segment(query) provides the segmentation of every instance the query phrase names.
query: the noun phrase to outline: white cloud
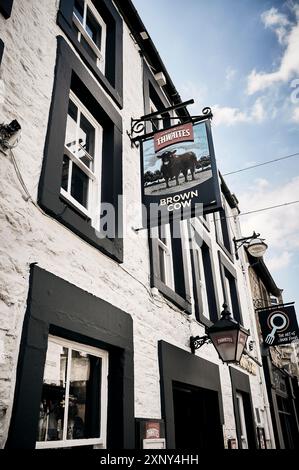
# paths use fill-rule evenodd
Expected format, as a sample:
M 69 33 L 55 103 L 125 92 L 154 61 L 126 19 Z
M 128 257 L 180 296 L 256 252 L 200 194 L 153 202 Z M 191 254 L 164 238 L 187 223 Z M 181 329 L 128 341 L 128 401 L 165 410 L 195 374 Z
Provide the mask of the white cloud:
M 299 123 L 299 107 L 298 107 L 294 109 L 292 117 L 292 121 L 293 121 L 297 123 Z
M 292 255 L 289 251 L 285 251 L 280 254 L 274 255 L 270 257 L 267 261 L 267 267 L 269 268 L 270 272 L 278 271 L 285 268 L 289 266 L 292 259 Z
M 228 107 L 222 107 L 216 104 L 212 106 L 212 110 L 214 115 L 214 119 L 215 125 L 223 125 L 230 126 L 242 123 L 256 122 L 259 123 L 263 122 L 266 118 L 267 114 L 265 110 L 265 104 L 263 98 L 258 98 L 253 105 L 249 110 L 242 111 L 238 108 Z
M 235 78 L 237 71 L 233 68 L 229 66 L 228 68 L 227 66 L 225 78 L 227 82 L 230 82 Z
M 227 107 L 222 107 L 218 105 L 213 105 L 212 110 L 214 115 L 214 119 L 215 125 L 219 125 L 221 124 L 229 126 L 239 123 L 249 122 L 249 117 L 245 112 L 239 111 L 241 110 L 237 108 Z
M 298 204 L 295 204 L 266 211 L 248 215 L 241 217 L 242 232 L 246 235 L 255 231 L 259 232 L 269 246 L 269 252 L 277 256 L 284 252 L 291 253 L 299 248 L 299 229 Z M 241 211 L 246 212 L 264 208 L 283 204 L 292 201 L 299 200 L 299 176 L 293 178 L 286 184 L 280 186 L 276 184 L 272 185 L 270 180 L 259 179 L 254 181 L 251 187 L 245 192 L 237 194 L 240 202 L 240 207 Z
M 296 17 L 296 24 L 289 26 L 289 22 L 283 14 L 279 13 L 277 9 L 273 8 L 262 14 L 262 19 L 266 27 L 270 27 L 274 28 L 276 33 L 285 46 L 283 54 L 281 58 L 280 64 L 277 70 L 269 73 L 265 72 L 259 72 L 254 69 L 248 77 L 247 93 L 251 95 L 255 93 L 266 89 L 274 84 L 285 83 L 295 76 L 299 73 L 299 6 L 293 7 Z
M 288 32 L 288 26 L 290 26 L 290 22 L 287 17 L 287 16 L 279 12 L 276 8 L 272 7 L 272 8 L 262 13 L 261 18 L 266 28 L 270 28 L 277 34 L 279 42 L 282 44 Z
M 261 122 L 266 118 L 266 114 L 262 98 L 258 98 L 254 104 L 253 106 L 251 116 L 252 114 L 252 119 L 256 120 L 257 122 Z
M 264 189 L 269 187 L 270 185 L 269 181 L 263 178 L 257 178 L 255 181 L 258 188 L 263 190 Z

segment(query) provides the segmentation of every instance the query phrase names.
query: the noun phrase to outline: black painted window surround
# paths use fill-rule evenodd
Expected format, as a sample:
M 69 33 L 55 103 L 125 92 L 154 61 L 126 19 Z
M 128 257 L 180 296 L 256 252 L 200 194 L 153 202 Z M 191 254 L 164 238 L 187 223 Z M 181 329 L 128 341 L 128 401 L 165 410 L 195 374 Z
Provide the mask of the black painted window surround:
M 133 325 L 132 318 L 125 312 L 42 269 L 32 264 L 31 269 L 29 291 L 19 356 L 13 409 L 8 440 L 6 447 L 10 449 L 35 449 L 42 391 L 44 370 L 47 350 L 48 336 L 53 335 L 70 341 L 105 350 L 109 352 L 109 358 L 107 436 L 107 448 L 134 448 L 135 437 L 134 416 L 134 375 L 133 352 Z
M 217 242 L 221 247 L 227 256 L 234 262 L 232 254 L 232 250 L 231 235 L 229 225 L 229 219 L 226 217 L 228 216 L 226 208 L 226 203 L 227 202 L 223 201 L 223 209 L 218 212 L 214 213 L 214 219 L 216 231 L 216 238 Z
M 118 205 L 118 196 L 122 195 L 122 120 L 119 114 L 80 60 L 62 37 L 58 37 L 58 48 L 54 87 L 44 154 L 44 158 L 38 198 L 39 203 L 44 210 L 69 228 L 79 236 L 92 245 L 119 262 L 123 262 L 123 254 L 122 223 L 119 224 L 121 209 Z M 108 238 L 99 238 L 89 219 L 65 201 L 60 195 L 65 137 L 67 118 L 69 103 L 70 89 L 83 102 L 84 106 L 92 112 L 95 118 L 103 128 L 103 139 L 101 189 L 101 202 L 106 203 L 111 203 L 115 210 L 115 221 L 116 237 L 112 239 Z
M 193 287 L 193 293 L 195 312 L 195 316 L 198 322 L 208 327 L 210 326 L 219 319 L 220 309 L 217 287 L 215 276 L 215 269 L 211 254 L 211 242 L 209 236 L 204 232 L 200 234 L 189 224 L 189 229 L 190 231 L 194 229 L 194 242 L 196 246 L 191 246 L 190 253 L 192 275 Z M 204 276 L 208 308 L 208 312 L 204 312 L 204 300 L 202 297 L 203 294 L 201 285 L 201 281 Z M 202 259 L 203 272 L 199 272 L 198 259 L 199 255 Z M 190 239 L 192 239 L 191 232 L 189 232 Z
M 241 309 L 237 283 L 237 276 L 236 271 L 229 261 L 225 257 L 219 250 L 218 252 L 221 278 L 223 291 L 224 299 L 227 304 L 231 303 L 232 313 L 235 320 L 242 324 L 243 324 L 242 314 Z
M 4 44 L 2 40 L 0 38 L 0 66 L 2 61 L 4 49 Z
M 144 61 L 143 80 L 144 102 L 144 106 L 145 114 L 150 114 L 153 110 L 151 105 L 152 103 L 157 111 L 162 111 L 166 108 L 170 106 L 155 79 L 152 73 Z M 170 127 L 171 123 L 169 117 L 169 113 L 162 115 L 167 118 L 161 123 L 159 124 L 160 128 L 165 128 Z M 146 132 L 149 133 L 157 129 L 153 129 L 151 123 L 147 122 L 146 125 Z
M 173 222 L 170 227 L 171 235 L 172 263 L 172 271 L 174 282 L 173 288 L 169 287 L 161 275 L 161 254 L 159 250 L 159 240 L 155 237 L 151 236 L 152 232 L 149 231 L 150 260 L 151 264 L 151 287 L 156 288 L 169 300 L 189 314 L 192 314 L 191 300 L 187 270 L 185 263 L 181 238 L 173 236 L 174 230 L 177 234 L 178 227 L 174 228 Z
M 78 39 L 78 34 L 73 23 L 73 16 L 75 0 L 61 0 L 57 18 L 57 22 L 63 31 L 71 41 L 76 48 L 85 63 L 105 90 L 117 104 L 121 109 L 123 104 L 123 24 L 122 19 L 111 0 L 92 1 L 106 24 L 107 28 L 106 43 L 106 48 L 105 73 L 102 73 L 82 43 Z
M 10 18 L 12 10 L 14 0 L 0 0 L 0 12 L 6 19 Z

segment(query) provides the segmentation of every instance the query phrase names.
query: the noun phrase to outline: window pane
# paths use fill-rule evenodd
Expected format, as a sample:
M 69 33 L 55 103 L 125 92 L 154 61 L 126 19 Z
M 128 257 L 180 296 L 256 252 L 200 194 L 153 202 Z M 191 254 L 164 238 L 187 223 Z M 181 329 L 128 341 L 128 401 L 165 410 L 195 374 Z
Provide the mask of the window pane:
M 70 161 L 69 159 L 65 154 L 63 158 L 62 178 L 61 187 L 66 191 L 68 191 L 68 187 L 69 169 L 69 165 Z
M 163 283 L 166 283 L 165 266 L 165 252 L 162 247 L 159 247 L 159 258 L 160 274 L 160 278 Z
M 67 120 L 66 136 L 65 143 L 66 147 L 74 154 L 76 154 L 76 131 L 78 116 L 78 110 L 75 104 L 70 100 L 69 103 L 68 115 Z
M 77 165 L 73 164 L 72 178 L 71 187 L 71 194 L 73 198 L 80 203 L 83 207 L 87 208 L 88 200 L 88 191 L 89 179 L 88 177 Z
M 87 119 L 82 113 L 81 115 L 79 133 L 79 139 L 80 149 L 78 153 L 78 157 L 82 160 L 85 165 L 92 169 L 92 162 L 85 154 L 84 149 L 92 157 L 94 157 L 95 151 L 95 130 L 91 123 Z
M 101 43 L 102 29 L 100 25 L 96 20 L 94 16 L 91 12 L 89 8 L 87 8 L 86 29 L 87 33 L 97 46 L 100 50 L 101 48 Z
M 67 358 L 68 350 L 65 348 L 53 342 L 49 341 L 46 359 L 43 382 L 42 397 L 40 405 L 40 409 L 37 441 L 53 441 L 62 440 L 63 434 L 64 412 L 64 407 L 67 366 Z
M 90 56 L 93 61 L 96 62 L 97 62 L 97 56 L 94 52 L 92 48 L 91 48 L 88 43 L 84 38 L 82 34 L 81 39 L 81 44 L 82 44 L 84 48 Z
M 70 382 L 68 420 L 67 431 L 67 439 L 100 438 L 100 384 L 101 370 L 101 359 L 97 357 L 91 356 L 86 353 L 72 350 L 72 354 Z
M 84 0 L 75 0 L 74 8 L 74 12 L 77 17 L 82 24 L 83 24 L 84 10 Z

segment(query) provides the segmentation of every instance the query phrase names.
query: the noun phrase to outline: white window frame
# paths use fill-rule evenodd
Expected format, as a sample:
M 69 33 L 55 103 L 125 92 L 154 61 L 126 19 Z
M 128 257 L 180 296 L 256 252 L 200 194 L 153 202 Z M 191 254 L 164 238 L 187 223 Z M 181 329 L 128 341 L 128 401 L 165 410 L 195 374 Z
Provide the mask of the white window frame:
M 241 443 L 241 448 L 244 449 L 248 449 L 248 439 L 246 425 L 244 407 L 243 397 L 241 393 L 237 392 L 236 395 L 237 402 L 239 411 L 240 422 L 241 430 L 241 437 L 240 435 Z
M 210 317 L 209 312 L 209 308 L 207 291 L 207 287 L 206 283 L 204 266 L 203 262 L 202 251 L 201 247 L 198 247 L 194 246 L 195 253 L 195 257 L 200 277 L 197 281 L 198 285 L 199 285 L 201 298 L 202 308 L 202 313 L 205 317 L 209 319 Z
M 224 216 L 220 213 L 222 212 L 216 212 L 215 215 L 215 226 L 217 238 L 218 243 L 219 243 L 224 246 L 224 240 L 222 226 L 222 222 L 221 217 L 223 217 Z
M 169 224 L 165 225 L 161 225 L 162 238 L 165 239 L 166 244 L 161 240 L 159 236 L 159 232 L 158 227 L 155 231 L 155 235 L 157 239 L 158 245 L 159 266 L 161 266 L 160 261 L 161 251 L 160 253 L 160 248 L 162 249 L 164 258 L 164 268 L 165 266 L 164 274 L 165 284 L 172 289 L 174 289 L 174 280 L 173 267 L 172 244 L 170 226 Z
M 64 425 L 63 436 L 63 440 L 51 441 L 36 441 L 36 449 L 51 449 L 66 448 L 82 446 L 95 446 L 100 449 L 106 449 L 107 433 L 107 415 L 108 393 L 108 352 L 96 348 L 49 335 L 48 340 L 62 347 L 68 348 L 67 377 L 65 387 L 66 392 L 65 397 Z M 100 406 L 101 410 L 100 415 L 101 422 L 100 429 L 100 438 L 78 439 L 74 440 L 66 439 L 68 418 L 68 407 L 69 389 L 71 369 L 71 360 L 72 350 L 86 353 L 93 356 L 101 358 L 102 362 L 101 369 L 101 388 L 99 391 L 101 399 Z
M 78 110 L 78 113 L 76 127 L 76 147 L 79 140 L 80 118 L 82 113 L 95 129 L 95 142 L 94 157 L 92 157 L 82 148 L 86 155 L 93 163 L 93 171 L 86 166 L 65 144 L 64 146 L 64 154 L 69 158 L 68 187 L 67 191 L 61 187 L 60 191 L 61 195 L 65 198 L 85 215 L 91 219 L 92 225 L 97 228 L 100 214 L 100 201 L 102 158 L 103 136 L 103 128 L 95 119 L 75 94 L 71 90 L 69 99 L 74 103 Z M 71 189 L 72 169 L 74 164 L 76 165 L 85 173 L 89 180 L 88 185 L 87 208 L 80 204 L 71 194 Z
M 231 291 L 230 280 L 227 276 L 225 271 L 224 273 L 224 279 L 226 295 L 226 302 L 231 313 L 234 315 L 232 299 L 231 298 Z
M 82 35 L 97 57 L 97 66 L 104 74 L 105 64 L 106 46 L 107 30 L 107 26 L 98 11 L 94 5 L 91 0 L 84 0 L 83 24 L 80 20 L 73 11 L 73 21 L 75 25 L 78 29 L 78 41 L 81 42 L 81 37 Z M 101 51 L 98 47 L 88 34 L 86 28 L 87 12 L 89 8 L 90 11 L 95 19 L 99 24 L 101 28 L 102 33 L 101 40 Z

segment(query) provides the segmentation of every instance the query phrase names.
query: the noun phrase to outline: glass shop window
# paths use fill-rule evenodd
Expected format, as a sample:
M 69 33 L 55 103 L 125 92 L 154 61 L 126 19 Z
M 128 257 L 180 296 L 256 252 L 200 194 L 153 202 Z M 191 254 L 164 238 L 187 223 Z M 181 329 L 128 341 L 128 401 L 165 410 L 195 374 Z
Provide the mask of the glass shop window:
M 91 446 L 95 448 L 106 448 L 107 408 L 107 395 L 108 353 L 102 350 L 70 342 L 60 338 L 49 336 L 48 347 L 44 372 L 42 393 L 40 408 L 36 448 L 40 449 L 51 448 L 69 448 L 81 446 Z
M 100 191 L 102 154 L 103 129 L 100 125 L 83 105 L 73 92 L 71 92 L 69 103 L 62 173 L 61 190 L 61 195 L 65 197 L 69 202 L 85 215 L 91 219 L 93 227 L 97 225 L 100 212 Z
M 78 35 L 78 39 L 92 59 L 97 65 L 100 70 L 104 73 L 105 67 L 105 56 L 107 29 L 106 24 L 91 0 L 75 0 L 73 15 L 73 23 Z

